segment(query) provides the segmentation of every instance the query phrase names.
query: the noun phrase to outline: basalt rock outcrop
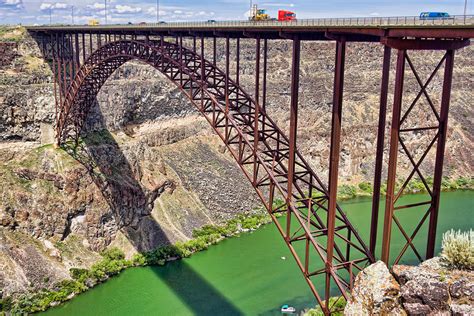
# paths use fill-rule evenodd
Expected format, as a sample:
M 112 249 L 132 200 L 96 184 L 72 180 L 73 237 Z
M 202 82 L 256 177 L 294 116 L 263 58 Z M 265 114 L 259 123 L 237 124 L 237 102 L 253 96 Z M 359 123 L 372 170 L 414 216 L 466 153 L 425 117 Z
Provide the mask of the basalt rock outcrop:
M 395 265 L 390 273 L 385 264 L 379 261 L 365 269 L 357 276 L 351 299 L 346 306 L 344 315 L 474 315 L 474 271 L 451 269 L 444 265 L 441 259 L 437 257 L 426 261 L 417 266 Z
M 361 315 L 406 315 L 399 301 L 400 295 L 400 285 L 390 273 L 386 265 L 379 260 L 378 262 L 368 267 L 358 274 L 356 278 L 351 300 L 347 304 L 343 314 L 352 316 Z

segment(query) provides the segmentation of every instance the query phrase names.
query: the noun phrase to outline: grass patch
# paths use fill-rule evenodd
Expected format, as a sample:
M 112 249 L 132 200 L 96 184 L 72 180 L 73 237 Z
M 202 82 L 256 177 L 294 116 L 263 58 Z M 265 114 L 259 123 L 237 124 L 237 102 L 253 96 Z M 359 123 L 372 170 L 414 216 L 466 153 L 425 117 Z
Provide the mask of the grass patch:
M 21 41 L 25 38 L 26 34 L 26 30 L 24 27 L 20 27 L 0 26 L 0 42 L 15 42 L 17 43 Z
M 23 56 L 18 59 L 16 63 L 22 65 L 22 69 L 27 73 L 32 74 L 43 74 L 47 72 L 47 68 L 43 60 L 35 56 L 31 56 L 30 55 L 26 56 Z

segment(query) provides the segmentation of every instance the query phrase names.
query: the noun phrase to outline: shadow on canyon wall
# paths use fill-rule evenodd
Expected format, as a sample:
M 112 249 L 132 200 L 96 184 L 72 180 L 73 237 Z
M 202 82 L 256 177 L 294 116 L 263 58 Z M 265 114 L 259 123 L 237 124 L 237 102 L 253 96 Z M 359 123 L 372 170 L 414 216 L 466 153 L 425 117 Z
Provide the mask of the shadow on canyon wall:
M 160 226 L 151 215 L 154 202 L 167 188 L 171 188 L 174 184 L 166 182 L 155 190 L 151 191 L 143 187 L 137 180 L 140 174 L 139 167 L 133 168 L 115 140 L 107 129 L 103 129 L 101 132 L 83 135 L 77 146 L 70 143 L 63 146 L 71 156 L 85 167 L 94 183 L 101 192 L 111 211 L 113 218 L 102 217 L 102 223 L 113 220 L 137 251 L 147 251 L 158 245 L 170 244 L 170 241 Z M 186 282 L 173 282 L 173 278 L 162 278 L 169 288 L 197 315 L 208 315 L 214 313 L 229 315 L 242 315 L 238 308 L 204 278 L 192 269 L 186 262 L 179 262 L 181 275 L 178 277 L 186 279 Z M 102 116 L 102 125 L 105 126 Z M 161 277 L 158 273 L 156 277 Z
M 153 208 L 154 202 L 166 189 L 174 187 L 174 183 L 166 183 L 152 191 L 143 187 L 137 179 L 141 176 L 140 166 L 132 166 L 119 146 L 107 129 L 104 117 L 96 99 L 94 111 L 94 130 L 100 130 L 100 132 L 88 133 L 84 131 L 80 141 L 76 144 L 72 141 L 62 146 L 72 157 L 86 168 L 90 177 L 101 193 L 109 206 L 112 216 L 107 214 L 102 216 L 100 225 L 105 226 L 109 221 L 114 221 L 120 230 L 138 252 L 148 251 L 160 245 L 170 244 L 170 241 L 159 224 L 151 215 Z M 179 264 L 181 275 L 163 279 L 157 272 L 156 276 L 162 279 L 188 307 L 192 310 L 194 315 L 208 315 L 212 314 L 229 315 L 244 315 L 241 311 L 211 284 L 183 260 L 171 264 Z M 42 45 L 42 38 L 35 38 L 45 59 L 54 73 L 54 65 L 50 51 L 45 50 L 46 46 Z M 184 279 L 187 282 L 175 282 L 177 277 Z M 160 301 L 157 296 L 157 304 L 165 303 Z

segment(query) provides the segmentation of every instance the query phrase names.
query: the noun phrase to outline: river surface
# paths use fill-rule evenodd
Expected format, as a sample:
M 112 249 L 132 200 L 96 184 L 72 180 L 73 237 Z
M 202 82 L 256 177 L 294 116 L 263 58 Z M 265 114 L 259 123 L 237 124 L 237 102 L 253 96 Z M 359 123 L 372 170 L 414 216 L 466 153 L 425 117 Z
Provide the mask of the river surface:
M 280 315 L 279 307 L 286 302 L 300 310 L 304 308 L 313 307 L 316 303 L 293 258 L 274 225 L 270 224 L 253 232 L 225 240 L 205 251 L 196 254 L 189 258 L 169 263 L 162 267 L 150 267 L 130 268 L 119 275 L 60 306 L 49 310 L 45 315 L 181 315 Z M 445 192 L 441 196 L 441 210 L 439 215 L 437 252 L 440 251 L 441 233 L 452 228 L 466 230 L 473 227 L 474 191 Z M 368 241 L 371 201 L 366 198 L 358 198 L 341 204 L 364 239 Z M 411 209 L 396 212 L 402 222 L 411 225 L 409 233 L 413 230 L 422 214 L 421 210 Z M 404 244 L 404 239 L 393 224 L 392 249 L 400 249 Z M 420 250 L 424 255 L 427 229 L 422 229 L 414 242 L 420 246 Z M 403 203 L 414 203 L 427 199 L 421 195 L 403 196 Z M 410 263 L 416 262 L 413 252 L 407 252 L 403 262 Z M 383 218 L 383 211 L 379 217 Z

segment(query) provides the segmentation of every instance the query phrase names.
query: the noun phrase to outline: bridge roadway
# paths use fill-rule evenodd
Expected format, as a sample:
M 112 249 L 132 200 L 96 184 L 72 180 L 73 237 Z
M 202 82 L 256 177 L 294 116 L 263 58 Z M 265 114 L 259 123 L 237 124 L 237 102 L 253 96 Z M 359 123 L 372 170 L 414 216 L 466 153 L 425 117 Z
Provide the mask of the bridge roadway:
M 346 34 L 350 40 L 359 41 L 378 41 L 383 37 L 451 38 L 472 38 L 474 31 L 474 15 L 459 15 L 448 19 L 434 20 L 421 19 L 417 16 L 385 17 L 328 18 L 314 19 L 301 19 L 294 21 L 229 21 L 207 22 L 181 22 L 91 26 L 83 25 L 26 26 L 28 30 L 35 32 L 52 32 L 56 31 L 117 34 L 134 34 L 138 35 L 159 34 L 165 32 L 182 35 L 197 32 L 201 35 L 208 37 L 247 37 L 253 37 L 257 35 L 262 38 L 272 39 L 285 38 L 289 36 L 299 35 L 301 40 L 332 40 L 325 35 L 329 33 L 336 34 Z
M 293 255 L 306 281 L 326 315 L 337 311 L 328 303 L 336 288 L 347 300 L 356 273 L 376 259 L 377 234 L 385 138 L 389 139 L 388 171 L 380 258 L 388 264 L 400 262 L 407 251 L 413 251 L 420 261 L 434 256 L 437 224 L 455 51 L 469 45 L 474 35 L 473 16 L 462 16 L 447 20 L 420 20 L 415 17 L 300 20 L 293 22 L 252 22 L 244 21 L 91 26 L 36 26 L 27 28 L 37 41 L 54 74 L 56 109 L 56 136 L 58 145 L 64 145 L 70 138 L 78 140 L 90 108 L 95 104 L 97 94 L 110 75 L 123 64 L 131 60 L 139 60 L 155 68 L 175 84 L 206 119 L 234 157 L 237 163 L 254 188 Z M 341 137 L 346 43 L 350 41 L 380 42 L 384 48 L 380 90 L 379 118 L 374 173 L 370 241 L 368 246 L 337 203 L 338 175 Z M 297 149 L 297 130 L 300 59 L 312 56 L 301 56 L 301 43 L 305 40 L 326 40 L 335 42 L 334 78 L 330 145 L 328 181 L 322 181 Z M 278 127 L 266 112 L 268 42 L 274 39 L 291 40 L 290 118 L 288 127 Z M 240 86 L 240 39 L 253 38 L 255 45 L 250 55 L 255 56 L 255 81 L 253 95 Z M 410 57 L 419 50 L 440 50 L 442 57 L 434 63 L 427 80 L 420 74 Z M 425 201 L 405 205 L 399 200 L 414 175 L 421 180 L 427 193 Z M 396 65 L 390 133 L 389 137 L 385 136 L 392 49 L 396 51 Z M 419 91 L 414 100 L 403 99 L 406 72 L 412 72 L 418 84 L 410 89 Z M 426 113 L 431 119 L 421 123 L 413 110 L 425 98 L 431 108 Z M 402 179 L 397 178 L 398 155 L 411 163 L 409 177 Z M 400 208 L 420 215 L 420 223 L 405 223 L 398 216 Z M 224 67 L 218 68 L 216 37 L 224 38 Z M 403 247 L 391 247 L 392 230 L 401 233 L 407 241 Z M 404 140 L 408 133 L 408 139 L 416 137 L 425 143 L 414 149 L 406 146 Z M 419 249 L 419 231 L 428 230 L 425 252 Z M 424 161 L 430 151 L 435 158 L 434 169 L 431 162 Z M 421 68 L 428 68 L 433 60 L 427 60 Z M 429 95 L 442 89 L 441 97 Z M 416 152 L 424 148 L 422 156 Z M 432 80 L 437 74 L 440 80 Z

